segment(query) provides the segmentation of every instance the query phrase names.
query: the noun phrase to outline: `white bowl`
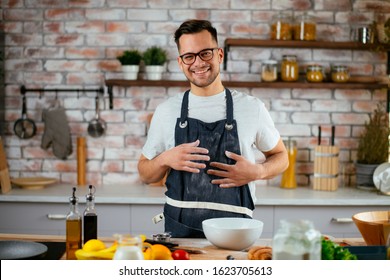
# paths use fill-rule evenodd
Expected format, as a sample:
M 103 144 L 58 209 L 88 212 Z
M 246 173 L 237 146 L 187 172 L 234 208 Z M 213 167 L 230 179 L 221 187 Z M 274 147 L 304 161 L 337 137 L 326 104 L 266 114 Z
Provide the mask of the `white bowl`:
M 212 244 L 220 248 L 239 251 L 247 248 L 254 244 L 256 240 L 260 238 L 263 228 L 264 223 L 261 221 L 253 219 L 241 218 L 215 218 L 204 220 L 202 223 L 203 230 L 206 237 Z

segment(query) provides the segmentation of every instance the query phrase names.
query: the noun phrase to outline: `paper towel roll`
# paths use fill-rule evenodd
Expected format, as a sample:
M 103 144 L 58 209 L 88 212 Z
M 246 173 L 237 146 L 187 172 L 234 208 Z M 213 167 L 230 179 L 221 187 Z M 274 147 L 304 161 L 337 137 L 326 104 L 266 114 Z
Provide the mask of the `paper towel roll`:
M 86 146 L 86 141 L 85 137 L 78 137 L 77 140 L 77 181 L 78 185 L 86 185 L 86 159 L 87 155 Z

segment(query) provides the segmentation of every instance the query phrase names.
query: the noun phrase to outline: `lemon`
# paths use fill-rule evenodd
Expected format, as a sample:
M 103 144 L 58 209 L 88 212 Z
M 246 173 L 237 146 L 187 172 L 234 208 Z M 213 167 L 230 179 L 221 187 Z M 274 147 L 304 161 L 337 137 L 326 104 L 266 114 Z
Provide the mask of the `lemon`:
M 84 245 L 82 249 L 87 252 L 93 252 L 102 250 L 106 248 L 106 247 L 105 243 L 100 240 L 96 239 L 89 239 Z
M 153 246 L 152 244 L 152 249 L 153 259 L 156 260 L 172 260 L 171 252 L 169 248 L 161 244 L 154 244 Z

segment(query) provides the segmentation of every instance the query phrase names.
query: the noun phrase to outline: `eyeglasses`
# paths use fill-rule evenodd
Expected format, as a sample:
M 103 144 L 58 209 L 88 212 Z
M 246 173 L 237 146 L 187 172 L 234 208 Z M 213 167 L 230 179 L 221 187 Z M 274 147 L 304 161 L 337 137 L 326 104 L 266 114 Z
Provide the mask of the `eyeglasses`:
M 212 59 L 214 54 L 213 51 L 219 48 L 207 48 L 209 49 L 204 49 L 197 53 L 187 53 L 180 56 L 179 56 L 184 64 L 189 65 L 193 64 L 195 61 L 197 56 L 199 56 L 200 59 L 204 61 L 208 61 Z

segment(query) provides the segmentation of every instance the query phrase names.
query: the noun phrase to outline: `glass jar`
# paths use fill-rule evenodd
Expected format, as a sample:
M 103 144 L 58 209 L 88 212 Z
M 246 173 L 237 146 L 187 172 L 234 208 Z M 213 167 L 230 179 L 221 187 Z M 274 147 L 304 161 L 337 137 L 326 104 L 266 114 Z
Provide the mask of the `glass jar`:
M 335 82 L 339 83 L 346 82 L 348 81 L 350 76 L 348 67 L 343 65 L 334 65 L 336 66 L 332 66 L 331 75 L 332 81 Z
M 301 220 L 290 222 L 281 219 L 279 228 L 274 236 L 272 243 L 272 260 L 321 260 L 321 233 L 315 229 L 313 223 L 307 220 Z
M 288 82 L 297 81 L 299 77 L 299 69 L 296 56 L 294 55 L 283 55 L 283 59 L 281 65 L 281 79 Z
M 292 19 L 290 15 L 283 13 L 279 13 L 272 18 L 271 25 L 271 32 L 270 36 L 271 40 L 291 40 L 292 38 Z
M 297 17 L 294 26 L 294 39 L 297 40 L 313 41 L 316 40 L 316 23 L 314 17 L 311 16 L 306 14 L 300 15 L 302 16 Z
M 273 60 L 267 60 L 269 61 L 264 61 L 262 65 L 261 78 L 262 81 L 267 82 L 273 82 L 277 80 L 277 61 Z
M 322 66 L 318 65 L 309 65 L 307 68 L 306 74 L 306 78 L 308 82 L 322 82 L 324 79 L 324 71 Z
M 144 260 L 143 247 L 143 243 L 141 237 L 128 234 L 120 234 L 116 235 L 118 246 L 113 258 L 115 260 Z

